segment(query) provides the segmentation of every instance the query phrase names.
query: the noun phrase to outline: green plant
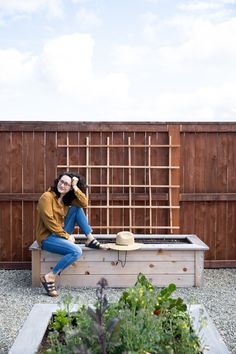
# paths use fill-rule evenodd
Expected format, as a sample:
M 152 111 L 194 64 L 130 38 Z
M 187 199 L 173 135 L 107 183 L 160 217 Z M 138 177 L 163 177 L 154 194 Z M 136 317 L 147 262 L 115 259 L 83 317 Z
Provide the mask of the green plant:
M 65 326 L 69 324 L 69 319 L 67 311 L 64 309 L 59 309 L 57 312 L 55 317 L 53 321 L 51 321 L 50 328 L 54 329 L 58 331 L 62 331 Z
M 115 317 L 111 318 L 107 321 L 104 315 L 109 306 L 107 298 L 104 292 L 105 287 L 108 285 L 106 279 L 102 278 L 98 283 L 99 286 L 96 291 L 96 295 L 98 300 L 94 310 L 90 305 L 88 308 L 88 315 L 92 318 L 93 322 L 92 329 L 93 327 L 93 336 L 97 337 L 100 345 L 101 349 L 100 353 L 105 354 L 107 353 L 107 347 L 108 343 L 116 344 L 118 340 L 119 336 L 119 319 Z
M 76 313 L 71 314 L 71 300 L 67 296 L 63 302 L 65 309 L 59 309 L 52 320 L 50 327 L 53 331 L 49 336 L 51 347 L 46 353 L 56 354 L 57 353 L 80 353 L 87 354 L 91 353 L 104 354 L 108 353 L 108 349 L 116 346 L 119 341 L 119 319 L 114 317 L 108 319 L 105 317 L 105 313 L 109 307 L 106 295 L 104 292 L 107 282 L 103 277 L 98 283 L 98 287 L 96 290 L 97 301 L 94 307 L 90 306 L 87 309 L 85 306 L 81 306 Z
M 64 301 L 65 310 L 58 310 L 51 326 L 53 331 L 50 335 L 50 348 L 46 353 L 55 353 L 110 354 L 139 353 L 174 354 L 200 354 L 202 350 L 198 336 L 193 330 L 190 316 L 187 311 L 187 307 L 181 298 L 175 298 L 171 296 L 176 289 L 176 285 L 172 284 L 158 292 L 155 289 L 153 285 L 144 275 L 140 273 L 134 286 L 124 291 L 121 296 L 118 302 L 109 304 L 105 293 L 107 283 L 105 279 L 100 279 L 96 292 L 97 300 L 94 306 L 85 307 L 81 306 L 77 313 L 71 314 L 70 309 L 70 300 Z
M 173 353 L 200 353 L 201 349 L 199 341 L 197 336 L 192 329 L 190 316 L 187 312 L 187 307 L 181 298 L 172 298 L 171 296 L 176 289 L 175 284 L 171 284 L 167 287 L 156 293 L 153 285 L 143 274 L 139 274 L 135 286 L 124 291 L 119 301 L 119 307 L 120 311 L 119 316 L 121 319 L 121 328 L 122 342 L 125 347 L 132 351 L 138 350 L 164 354 Z

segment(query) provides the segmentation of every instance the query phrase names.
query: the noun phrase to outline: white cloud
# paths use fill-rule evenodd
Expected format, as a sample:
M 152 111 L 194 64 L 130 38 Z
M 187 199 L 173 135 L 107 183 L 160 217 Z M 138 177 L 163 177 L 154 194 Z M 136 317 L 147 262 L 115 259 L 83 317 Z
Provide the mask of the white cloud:
M 138 121 L 142 120 L 151 121 L 229 121 L 235 121 L 236 107 L 236 84 L 229 82 L 217 87 L 215 86 L 208 86 L 199 88 L 191 91 L 171 92 L 171 91 L 159 94 L 154 97 L 149 97 L 145 96 L 142 100 L 133 99 L 127 105 L 123 105 L 113 113 L 115 119 L 129 121 L 134 120 Z
M 162 1 L 160 0 L 145 0 L 146 2 L 151 3 L 159 3 Z
M 49 40 L 44 47 L 43 54 L 43 59 L 45 71 L 48 76 L 62 92 L 73 93 L 82 93 L 83 87 L 87 85 L 87 82 L 91 80 L 92 74 L 92 58 L 94 41 L 90 35 L 84 34 L 73 34 L 60 37 L 53 40 Z
M 218 2 L 217 1 L 213 3 L 212 1 L 194 1 L 196 2 L 186 3 L 184 5 L 184 3 L 179 6 L 179 9 L 186 11 L 198 11 L 215 10 L 221 8 L 222 8 L 222 4 Z
M 90 2 L 90 0 L 71 0 L 73 4 L 74 3 L 77 3 L 82 4 Z
M 157 42 L 159 33 L 160 23 L 158 20 L 158 16 L 154 13 L 150 11 L 148 12 L 147 12 L 142 16 L 143 22 L 143 36 L 146 41 L 151 42 Z
M 183 3 L 179 5 L 179 9 L 186 11 L 208 11 L 221 9 L 225 6 L 227 5 L 231 5 L 236 4 L 236 0 L 214 0 L 214 2 L 210 0 L 206 0 L 202 1 L 196 0 L 192 1 L 192 0 L 185 3 Z
M 194 1 L 189 1 L 185 3 L 181 3 L 178 7 L 179 10 L 186 14 L 190 17 L 189 20 L 193 16 L 204 19 L 208 21 L 213 20 L 211 21 L 219 22 L 232 17 L 235 10 L 233 6 L 236 4 L 236 0 L 215 0 L 214 2 L 209 0 L 201 1 L 196 0 Z
M 137 70 L 138 67 L 143 65 L 149 61 L 149 56 L 153 54 L 153 50 L 147 46 L 140 46 L 120 45 L 115 45 L 113 49 L 113 54 L 114 64 L 119 67 L 126 71 L 132 71 Z
M 230 120 L 235 120 L 236 102 L 236 82 L 228 82 L 218 86 L 208 86 L 199 88 L 190 92 L 182 92 L 178 93 L 174 92 L 166 93 L 159 96 L 156 102 L 157 115 L 165 119 L 170 119 L 171 116 L 173 120 L 179 120 L 214 121 L 227 119 Z
M 192 23 L 191 31 L 189 31 L 189 38 L 178 46 L 161 47 L 159 50 L 160 62 L 163 66 L 183 71 L 188 68 L 196 69 L 196 65 L 202 69 L 202 74 L 207 73 L 207 71 L 211 72 L 212 68 L 219 67 L 218 77 L 221 79 L 225 69 L 227 73 L 230 65 L 232 70 L 236 59 L 236 44 L 235 40 L 236 36 L 236 18 L 222 23 L 215 24 L 201 20 L 197 20 Z
M 99 27 L 102 23 L 102 22 L 98 15 L 94 12 L 90 10 L 84 9 L 86 8 L 81 8 L 76 14 L 76 18 L 79 24 L 82 28 L 87 30 L 92 28 Z
M 15 49 L 9 49 L 7 50 L 0 50 L 0 66 L 2 69 L 0 72 L 0 84 L 8 84 L 8 85 L 21 83 L 30 79 L 31 79 L 34 71 L 37 60 L 37 58 L 30 53 L 22 53 Z
M 42 10 L 46 10 L 47 11 L 49 16 L 56 17 L 62 17 L 63 15 L 62 2 L 61 0 L 21 0 L 0 0 L 0 12 L 1 16 L 12 15 L 14 15 L 18 13 L 24 14 L 31 14 Z
M 102 97 L 109 96 L 106 98 L 112 100 L 116 97 L 126 97 L 129 85 L 128 79 L 126 78 L 125 74 L 112 72 L 101 75 L 93 72 L 92 57 L 93 59 L 94 39 L 88 34 L 76 34 L 64 36 L 48 41 L 44 48 L 43 55 L 43 64 L 46 75 L 60 92 L 69 96 L 77 97 L 86 102 Z
M 156 46 L 154 42 L 139 47 L 124 45 L 116 46 L 114 52 L 114 63 L 129 76 L 136 70 L 137 78 L 131 81 L 131 89 L 133 101 L 116 112 L 116 116 L 123 115 L 130 119 L 140 119 L 145 116 L 147 120 L 202 121 L 235 120 L 236 106 L 236 73 L 235 69 L 236 55 L 236 17 L 219 22 L 215 22 L 197 16 L 185 17 L 190 21 L 183 22 L 183 16 L 176 16 L 162 23 L 162 30 L 172 34 L 168 39 L 168 45 L 162 45 L 158 38 L 156 20 L 154 16 L 149 16 L 149 25 L 154 27 L 153 33 L 156 37 Z M 144 72 L 151 81 L 141 79 L 145 77 Z M 142 87 L 139 91 L 138 86 Z M 136 87 L 133 86 L 136 81 Z

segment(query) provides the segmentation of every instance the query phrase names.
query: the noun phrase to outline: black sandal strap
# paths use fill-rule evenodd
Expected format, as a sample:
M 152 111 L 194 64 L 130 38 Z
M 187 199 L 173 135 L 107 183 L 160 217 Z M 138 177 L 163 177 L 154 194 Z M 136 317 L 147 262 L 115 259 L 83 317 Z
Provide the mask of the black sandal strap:
M 100 249 L 100 243 L 97 239 L 93 239 L 93 240 L 89 242 L 90 243 L 85 246 L 93 249 Z
M 46 283 L 46 285 L 49 291 L 51 291 L 56 290 L 55 286 L 55 282 L 50 282 Z
M 41 282 L 48 294 L 49 295 L 51 296 L 53 293 L 54 292 L 56 292 L 55 282 L 47 282 L 44 276 L 41 281 Z

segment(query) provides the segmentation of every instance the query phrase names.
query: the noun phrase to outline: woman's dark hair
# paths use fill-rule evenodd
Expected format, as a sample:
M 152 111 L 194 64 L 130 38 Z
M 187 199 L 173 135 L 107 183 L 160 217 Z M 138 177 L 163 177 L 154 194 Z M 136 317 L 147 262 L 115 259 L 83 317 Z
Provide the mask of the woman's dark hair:
M 54 183 L 52 187 L 51 185 L 51 190 L 55 192 L 58 197 L 60 197 L 60 193 L 57 188 L 58 183 L 61 178 L 65 175 L 70 177 L 72 179 L 73 177 L 77 177 L 78 179 L 77 187 L 85 194 L 86 193 L 86 189 L 87 187 L 84 178 L 77 173 L 71 172 L 65 172 L 61 174 L 54 180 Z M 62 199 L 65 205 L 71 205 L 73 200 L 77 198 L 76 197 L 73 189 L 72 189 L 64 195 Z

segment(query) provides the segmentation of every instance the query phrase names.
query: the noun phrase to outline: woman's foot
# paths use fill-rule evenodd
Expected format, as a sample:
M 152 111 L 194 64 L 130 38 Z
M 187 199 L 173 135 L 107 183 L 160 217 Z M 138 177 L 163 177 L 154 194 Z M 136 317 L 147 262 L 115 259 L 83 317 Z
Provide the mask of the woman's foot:
M 100 249 L 101 247 L 101 245 L 99 241 L 95 239 L 92 239 L 90 242 L 85 244 L 86 246 L 86 247 L 94 249 Z
M 56 280 L 56 274 L 52 272 L 48 272 L 50 273 L 45 274 L 45 276 L 44 276 L 47 282 L 55 282 Z
M 97 249 L 107 249 L 106 245 L 105 244 L 101 244 L 98 240 L 95 239 L 92 234 L 88 234 L 90 235 L 87 235 L 87 239 L 85 243 L 85 246 L 90 248 Z
M 94 241 L 94 238 L 92 234 L 89 234 L 85 237 L 87 237 L 87 239 L 85 243 L 86 247 L 93 239 Z
M 50 272 L 41 277 L 41 282 L 47 292 L 48 295 L 52 297 L 54 297 L 58 296 L 58 294 L 56 290 L 55 284 L 56 276 L 54 273 Z

